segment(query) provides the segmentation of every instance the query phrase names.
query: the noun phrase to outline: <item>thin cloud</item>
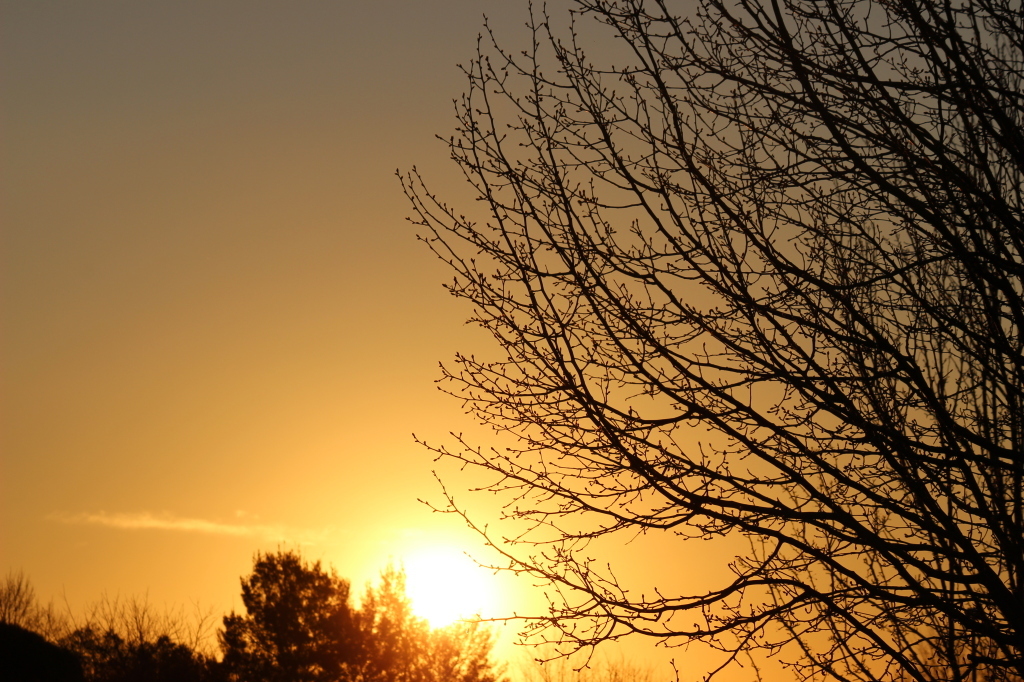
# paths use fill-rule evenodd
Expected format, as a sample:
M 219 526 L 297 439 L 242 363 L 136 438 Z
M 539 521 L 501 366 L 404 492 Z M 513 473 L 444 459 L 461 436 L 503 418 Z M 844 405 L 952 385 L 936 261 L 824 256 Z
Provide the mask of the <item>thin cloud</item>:
M 297 541 L 307 545 L 320 540 L 327 534 L 327 530 L 314 531 L 302 529 L 292 529 L 282 525 L 238 524 L 223 523 L 204 519 L 181 517 L 168 514 L 155 514 L 148 512 L 124 513 L 109 513 L 101 511 L 97 513 L 83 513 L 71 515 L 53 514 L 51 518 L 62 523 L 90 525 L 94 525 L 126 530 L 157 530 L 186 532 L 239 537 L 256 537 L 277 541 Z

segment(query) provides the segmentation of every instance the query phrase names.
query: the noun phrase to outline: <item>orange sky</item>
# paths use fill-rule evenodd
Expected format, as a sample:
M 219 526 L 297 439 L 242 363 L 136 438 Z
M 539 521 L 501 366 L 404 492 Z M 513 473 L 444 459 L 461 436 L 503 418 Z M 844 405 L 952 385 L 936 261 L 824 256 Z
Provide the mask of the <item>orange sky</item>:
M 64 594 L 75 607 L 107 594 L 144 594 L 155 604 L 199 603 L 220 612 L 238 606 L 238 578 L 250 570 L 253 552 L 288 543 L 362 584 L 388 562 L 437 544 L 478 548 L 456 519 L 431 513 L 416 498 L 438 499 L 430 454 L 412 441 L 412 432 L 438 442 L 451 430 L 488 435 L 462 415 L 458 403 L 436 391 L 437 362 L 487 345 L 480 332 L 461 324 L 468 313 L 442 290 L 448 274 L 415 239 L 394 170 L 418 165 L 437 190 L 468 205 L 467 193 L 436 134 L 449 135 L 454 126 L 451 101 L 464 89 L 457 63 L 471 59 L 484 14 L 513 42 L 526 16 L 526 3 L 503 0 L 276 1 L 76 2 L 0 2 L 2 89 L 2 300 L 2 421 L 0 429 L 0 572 L 24 570 L 44 598 Z M 503 607 L 530 604 L 531 595 L 505 590 Z M 648 567 L 659 563 L 636 547 L 629 549 Z M 659 572 L 675 576 L 678 567 L 665 560 Z
M 453 523 L 439 523 L 415 500 L 432 492 L 429 456 L 412 442 L 411 432 L 437 436 L 461 425 L 458 406 L 435 392 L 436 364 L 459 347 L 464 316 L 439 286 L 446 275 L 415 239 L 393 170 L 419 163 L 443 183 L 454 177 L 434 134 L 452 129 L 451 100 L 463 87 L 455 63 L 471 55 L 483 12 L 494 14 L 501 2 L 342 2 L 132 3 L 12 2 L 3 4 L 3 318 L 2 565 L 28 572 L 42 594 L 65 588 L 73 600 L 91 599 L 104 589 L 223 603 L 256 550 L 285 538 L 309 543 L 308 554 L 329 557 L 343 573 L 365 574 L 401 550 L 411 533 L 458 533 Z M 147 523 L 147 514 L 178 530 L 116 528 Z

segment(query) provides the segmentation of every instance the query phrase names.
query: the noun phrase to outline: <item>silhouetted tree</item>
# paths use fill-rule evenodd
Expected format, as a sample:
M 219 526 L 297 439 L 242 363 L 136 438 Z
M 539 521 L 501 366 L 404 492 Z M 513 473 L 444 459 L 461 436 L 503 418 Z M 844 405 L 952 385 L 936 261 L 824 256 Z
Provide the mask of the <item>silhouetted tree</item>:
M 168 635 L 161 635 L 155 639 L 128 640 L 113 630 L 101 630 L 94 627 L 84 627 L 76 630 L 62 640 L 62 644 L 78 656 L 85 674 L 85 682 L 217 682 L 223 678 L 216 661 L 184 644 L 173 641 Z
M 404 179 L 426 242 L 456 273 L 450 292 L 474 305 L 474 321 L 490 331 L 503 350 L 492 362 L 461 354 L 445 376 L 476 417 L 519 438 L 518 448 L 490 452 L 465 443 L 438 451 L 498 475 L 493 490 L 511 495 L 508 515 L 534 524 L 522 541 L 550 547 L 532 556 L 509 551 L 510 567 L 557 583 L 570 597 L 541 622 L 580 647 L 635 631 L 677 643 L 701 639 L 737 657 L 757 650 L 793 664 L 798 675 L 846 680 L 1020 680 L 1024 674 L 1024 15 L 1020 0 L 700 0 L 692 5 L 661 0 L 578 0 L 577 12 L 598 22 L 575 21 L 561 39 L 546 16 L 533 16 L 533 41 L 522 54 L 504 51 L 493 40 L 471 65 L 450 151 L 491 214 L 484 220 L 464 216 L 431 195 L 415 172 Z M 719 587 L 703 594 L 631 592 L 587 559 L 588 541 L 609 533 L 661 532 L 682 539 L 742 535 L 752 543 Z M 603 24 L 615 64 L 603 64 L 582 46 Z
M 242 579 L 242 598 L 247 615 L 232 614 L 224 618 L 224 629 L 219 635 L 225 667 L 234 679 L 249 682 L 316 682 L 342 679 L 342 672 L 353 650 L 354 629 L 349 601 L 349 583 L 322 569 L 319 562 L 308 564 L 296 553 L 283 551 L 273 554 L 257 554 L 252 575 Z
M 490 633 L 476 624 L 464 623 L 432 631 L 424 620 L 414 617 L 406 594 L 404 573 L 390 568 L 382 573 L 380 587 L 368 587 L 358 610 L 351 606 L 349 583 L 324 570 L 318 562 L 309 564 L 294 552 L 284 551 L 272 554 L 257 554 L 252 575 L 242 581 L 245 615 L 232 614 L 224 618 L 224 630 L 219 634 L 225 670 L 236 682 L 289 682 L 340 680 L 367 682 L 502 682 L 490 657 L 493 643 Z
M 68 614 L 64 617 L 66 633 L 55 639 L 57 643 L 75 653 L 81 662 L 86 682 L 217 682 L 222 679 L 218 663 L 207 650 L 210 621 L 208 614 L 197 613 L 195 618 L 188 618 L 183 611 L 158 611 L 144 598 L 105 597 L 89 606 L 77 621 Z
M 422 678 L 427 682 L 455 681 L 460 682 L 507 682 L 503 667 L 493 660 L 494 634 L 479 622 L 460 622 L 432 631 L 424 656 L 427 674 Z
M 194 618 L 187 618 L 183 611 L 158 612 L 143 598 L 105 597 L 92 604 L 76 619 L 69 610 L 57 611 L 52 604 L 40 606 L 31 583 L 22 572 L 7 574 L 0 591 L 0 680 L 75 679 L 87 682 L 217 682 L 221 677 L 218 663 L 206 650 L 210 615 L 200 613 Z
M 368 587 L 360 605 L 358 616 L 361 650 L 353 679 L 375 682 L 504 682 L 501 674 L 491 657 L 493 637 L 491 632 L 474 622 L 456 623 L 444 628 L 431 629 L 426 621 L 413 615 L 410 601 L 405 594 L 405 573 L 390 567 L 382 572 L 379 587 Z
M 22 626 L 31 619 L 31 615 L 36 607 L 35 591 L 27 578 L 22 572 L 11 572 L 6 575 L 3 583 L 0 587 L 0 622 L 18 625 Z
M 104 595 L 101 599 L 88 605 L 83 614 L 76 618 L 70 613 L 64 614 L 65 630 L 90 630 L 103 636 L 109 632 L 129 646 L 133 646 L 156 642 L 162 638 L 190 649 L 207 658 L 212 657 L 211 643 L 212 613 L 201 611 L 196 604 L 194 613 L 188 614 L 184 608 L 158 610 L 149 602 L 148 597 L 126 597 Z
M 67 633 L 69 625 L 67 615 L 54 608 L 52 602 L 45 606 L 41 605 L 36 597 L 35 590 L 27 576 L 21 571 L 9 571 L 0 585 L 0 622 L 16 625 L 41 635 L 52 642 Z
M 390 567 L 381 573 L 380 585 L 376 588 L 368 586 L 361 602 L 358 617 L 360 636 L 358 661 L 355 678 L 369 682 L 411 682 L 425 679 L 425 662 L 423 654 L 428 644 L 430 630 L 426 622 L 413 614 L 410 601 L 405 594 L 405 579 L 402 573 Z

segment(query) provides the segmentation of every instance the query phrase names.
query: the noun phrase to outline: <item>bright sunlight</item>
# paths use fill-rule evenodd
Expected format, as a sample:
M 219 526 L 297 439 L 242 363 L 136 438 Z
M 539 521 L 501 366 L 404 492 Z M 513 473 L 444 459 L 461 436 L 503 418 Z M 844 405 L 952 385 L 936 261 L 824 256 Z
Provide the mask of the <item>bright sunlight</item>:
M 429 621 L 431 627 L 444 627 L 458 620 L 481 615 L 485 616 L 493 614 L 496 599 L 495 580 L 489 571 L 479 566 L 463 553 L 451 547 L 428 547 L 406 557 L 407 590 L 415 614 Z

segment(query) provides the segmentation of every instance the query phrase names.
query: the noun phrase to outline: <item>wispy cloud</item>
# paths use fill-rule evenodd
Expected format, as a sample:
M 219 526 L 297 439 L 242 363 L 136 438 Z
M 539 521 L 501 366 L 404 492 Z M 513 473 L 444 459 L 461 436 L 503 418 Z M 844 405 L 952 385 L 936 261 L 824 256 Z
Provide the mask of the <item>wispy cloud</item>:
M 51 514 L 49 518 L 63 523 L 72 524 L 95 525 L 127 530 L 162 530 L 242 537 L 255 537 L 282 542 L 286 541 L 312 544 L 321 540 L 329 533 L 329 529 L 314 530 L 290 528 L 283 525 L 250 524 L 226 523 L 196 518 L 181 517 L 170 514 L 155 514 L 150 512 L 112 513 L 101 511 L 96 513 L 62 514 Z

